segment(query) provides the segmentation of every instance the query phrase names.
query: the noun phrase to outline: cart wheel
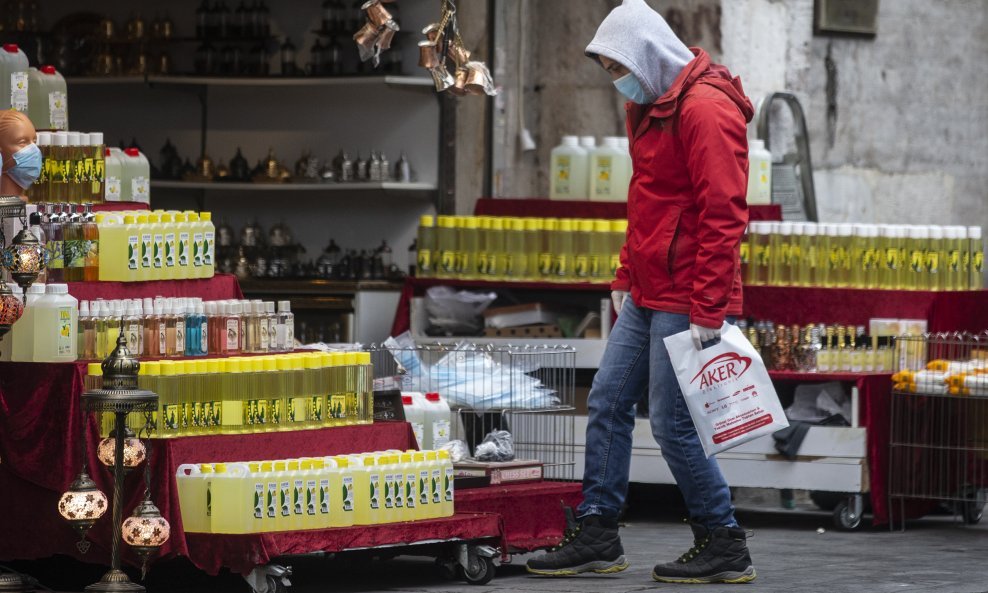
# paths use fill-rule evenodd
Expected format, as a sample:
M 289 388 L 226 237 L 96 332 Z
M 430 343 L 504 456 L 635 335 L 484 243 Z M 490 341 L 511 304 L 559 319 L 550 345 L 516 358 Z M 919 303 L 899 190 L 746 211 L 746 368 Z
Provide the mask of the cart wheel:
M 856 514 L 847 500 L 843 500 L 837 504 L 833 511 L 834 523 L 837 528 L 844 531 L 854 531 L 861 527 L 862 519 L 860 512 Z
M 986 503 L 985 490 L 969 487 L 969 491 L 965 493 L 966 497 L 974 499 L 960 503 L 960 513 L 965 523 L 969 525 L 975 525 L 981 521 Z
M 460 574 L 466 582 L 472 585 L 484 585 L 491 581 L 495 575 L 495 567 L 493 559 L 481 556 L 477 556 L 474 562 L 469 562 L 469 569 L 459 568 Z
M 268 588 L 268 593 L 287 593 L 288 589 L 283 583 L 281 578 L 277 578 L 270 575 L 266 577 Z

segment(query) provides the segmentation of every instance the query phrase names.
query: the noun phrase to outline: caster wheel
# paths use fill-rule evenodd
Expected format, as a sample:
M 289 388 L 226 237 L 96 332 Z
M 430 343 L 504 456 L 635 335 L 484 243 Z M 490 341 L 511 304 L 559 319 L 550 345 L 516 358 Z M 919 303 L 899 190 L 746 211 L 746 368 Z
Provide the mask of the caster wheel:
M 475 562 L 470 562 L 469 570 L 459 567 L 460 574 L 467 583 L 473 585 L 482 585 L 486 584 L 492 580 L 495 574 L 495 565 L 491 558 L 477 556 Z
M 268 590 L 271 593 L 287 593 L 288 590 L 286 586 L 283 584 L 281 579 L 269 575 L 266 579 L 267 580 Z
M 837 528 L 844 531 L 854 531 L 860 528 L 862 522 L 862 518 L 860 514 L 856 515 L 846 499 L 838 503 L 834 510 L 834 523 Z
M 986 503 L 985 490 L 969 487 L 964 494 L 965 498 L 974 499 L 960 503 L 959 513 L 966 524 L 971 525 L 977 524 L 981 521 Z

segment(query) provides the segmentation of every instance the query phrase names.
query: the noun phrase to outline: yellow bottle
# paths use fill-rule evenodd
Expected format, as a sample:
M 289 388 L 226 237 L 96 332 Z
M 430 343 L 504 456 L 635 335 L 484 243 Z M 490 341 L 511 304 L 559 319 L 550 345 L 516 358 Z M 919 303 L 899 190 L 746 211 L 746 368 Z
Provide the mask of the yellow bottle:
M 593 221 L 585 219 L 574 220 L 573 261 L 573 276 L 576 281 L 586 282 L 590 280 L 591 276 L 590 264 L 591 252 L 591 237 L 593 233 Z
M 861 224 L 852 225 L 853 233 L 851 239 L 850 258 L 851 256 L 851 269 L 850 286 L 854 288 L 865 288 L 865 283 L 866 267 L 865 256 L 868 241 L 867 232 L 867 225 Z
M 801 259 L 799 268 L 798 285 L 806 287 L 813 286 L 817 275 L 817 267 L 819 259 L 818 252 L 818 238 L 820 230 L 820 225 L 810 222 L 803 224 L 803 234 L 800 238 L 800 255 Z
M 556 240 L 555 236 L 558 232 L 559 220 L 554 218 L 545 218 L 542 223 L 542 231 L 540 241 L 540 248 L 538 262 L 538 276 L 541 281 L 550 281 L 552 278 L 553 254 L 552 248 Z
M 849 287 L 851 282 L 851 261 L 850 252 L 853 233 L 853 225 L 849 224 L 841 224 L 837 226 L 837 234 L 836 241 L 832 240 L 831 247 L 831 257 L 834 265 L 831 283 L 834 287 L 843 288 Z
M 290 525 L 292 530 L 301 530 L 306 528 L 305 499 L 305 479 L 306 473 L 312 466 L 300 460 L 289 460 L 287 464 L 287 469 L 290 475 L 291 489 L 291 497 L 290 501 L 291 511 Z
M 750 255 L 745 284 L 752 286 L 766 285 L 768 270 L 770 266 L 769 235 L 766 229 L 770 229 L 770 224 L 762 222 L 750 222 L 748 232 L 748 238 Z
M 567 282 L 572 280 L 574 276 L 573 268 L 574 240 L 574 219 L 560 219 L 557 232 L 553 234 L 551 246 L 552 256 L 552 269 L 551 280 L 558 282 Z
M 274 462 L 274 474 L 273 478 L 277 488 L 276 509 L 276 518 L 274 522 L 274 531 L 290 531 L 293 527 L 291 491 L 292 485 L 292 475 L 288 468 L 288 462 L 284 460 Z
M 439 461 L 437 451 L 426 451 L 426 462 L 430 476 L 429 483 L 430 493 L 429 518 L 435 518 L 442 516 L 443 492 L 442 487 L 443 471 Z
M 288 383 L 289 389 L 287 400 L 287 429 L 296 430 L 307 426 L 309 402 L 308 398 L 304 392 L 303 383 L 304 360 L 296 355 L 286 355 L 290 367 Z
M 161 429 L 161 422 L 163 417 L 163 408 L 159 383 L 160 375 L 160 363 L 156 361 L 146 361 L 140 363 L 139 388 L 151 391 L 160 395 L 159 396 L 157 408 L 152 412 L 151 427 L 151 438 L 159 438 L 163 436 Z M 96 368 L 99 369 L 100 375 L 99 379 L 101 384 L 101 368 L 99 363 L 95 363 Z M 93 364 L 89 364 L 90 373 L 93 373 Z M 87 387 L 88 390 L 96 387 Z
M 862 257 L 863 279 L 865 288 L 879 288 L 880 264 L 881 259 L 880 255 L 882 247 L 879 235 L 879 229 L 878 225 L 868 224 L 865 229 L 866 233 L 866 239 L 865 250 Z
M 494 217 L 490 219 L 490 228 L 487 232 L 486 253 L 487 262 L 486 275 L 486 279 L 491 281 L 500 280 L 505 277 L 508 256 L 507 252 L 505 220 L 507 220 L 503 218 Z
M 250 533 L 254 523 L 252 500 L 254 492 L 248 479 L 249 469 L 247 465 L 236 463 L 232 464 L 218 463 L 213 465 L 215 472 L 212 477 L 210 489 L 211 509 L 211 533 L 234 534 Z
M 204 227 L 197 212 L 191 211 L 185 211 L 184 214 L 186 221 L 189 234 L 189 251 L 186 252 L 188 261 L 188 266 L 186 270 L 187 278 L 194 279 L 203 278 L 203 263 L 201 250 L 203 245 Z
M 178 279 L 177 242 L 177 236 L 176 227 L 173 214 L 168 212 L 160 213 L 160 222 L 162 229 L 162 233 L 163 241 L 161 277 L 166 280 Z
M 338 509 L 338 513 L 331 510 L 331 526 L 351 526 L 356 524 L 355 492 L 354 475 L 349 465 L 349 459 L 345 456 L 338 456 L 334 458 L 339 472 L 340 486 L 339 490 L 340 494 L 339 502 L 330 509 Z M 330 484 L 332 485 L 334 477 L 330 474 Z
M 162 224 L 161 217 L 164 212 L 153 212 L 148 215 L 148 225 L 151 236 L 151 261 L 150 280 L 162 280 L 166 279 L 165 272 L 165 260 L 164 256 L 165 246 L 164 240 L 166 227 Z
M 199 277 L 204 278 L 209 278 L 213 277 L 215 269 L 215 228 L 211 220 L 211 212 L 202 212 L 199 214 L 200 222 L 199 228 L 203 234 L 203 238 L 201 250 L 202 258 L 202 267 Z
M 434 269 L 436 250 L 436 233 L 434 216 L 429 215 L 424 215 L 420 217 L 420 221 L 416 243 L 417 243 L 417 251 L 416 274 L 419 277 L 428 278 L 434 275 Z
M 896 289 L 905 290 L 909 289 L 912 275 L 909 247 L 909 241 L 910 227 L 907 225 L 897 225 L 895 228 L 895 243 L 898 253 L 898 268 L 897 272 Z
M 952 291 L 965 290 L 968 278 L 963 273 L 963 252 L 961 236 L 964 231 L 963 227 L 949 226 L 944 229 L 945 238 L 944 247 L 945 258 L 942 263 L 944 276 L 944 289 Z
M 879 288 L 886 289 L 897 289 L 898 254 L 895 242 L 896 227 L 893 225 L 879 225 L 878 247 L 877 252 L 878 284 Z
M 626 241 L 628 224 L 627 220 L 621 219 L 610 221 L 610 245 L 611 277 L 615 276 L 620 265 L 620 254 Z
M 527 262 L 527 270 L 526 279 L 531 280 L 538 280 L 540 276 L 540 257 L 542 246 L 542 239 L 543 219 L 539 218 L 524 218 L 525 230 L 525 250 Z
M 413 456 L 413 452 L 405 452 L 400 455 L 400 468 L 404 474 L 403 482 L 404 488 L 403 504 L 404 508 L 402 515 L 402 521 L 413 521 L 418 519 L 419 497 L 417 468 L 414 462 Z
M 907 247 L 909 254 L 909 265 L 910 271 L 906 289 L 912 290 L 929 290 L 929 276 L 927 272 L 926 261 L 927 246 L 929 241 L 929 228 L 921 225 L 910 227 Z
M 942 263 L 944 260 L 944 236 L 943 227 L 933 225 L 929 227 L 929 240 L 927 245 L 925 258 L 926 264 L 926 272 L 928 276 L 928 288 L 932 291 L 939 291 L 945 288 L 943 279 L 942 268 Z
M 489 260 L 489 251 L 492 219 L 490 217 L 482 216 L 477 218 L 479 227 L 478 230 L 478 252 L 475 259 L 475 269 L 473 273 L 474 278 L 481 279 L 486 279 L 488 274 Z
M 262 472 L 262 464 L 259 462 L 250 462 L 247 464 L 249 471 L 247 478 L 247 493 L 249 496 L 249 503 L 251 506 L 248 510 L 250 525 L 249 533 L 262 533 L 265 529 L 265 482 L 267 475 Z
M 969 273 L 968 290 L 981 290 L 984 286 L 983 264 L 984 254 L 984 247 L 982 235 L 982 228 L 977 226 L 971 226 L 967 228 L 967 237 L 969 244 Z
M 175 243 L 176 247 L 175 256 L 175 265 L 173 275 L 175 279 L 189 279 L 195 277 L 194 269 L 192 265 L 191 253 L 192 247 L 192 225 L 189 221 L 187 214 L 182 212 L 173 214 L 175 230 Z
M 504 275 L 506 279 L 515 281 L 524 280 L 528 275 L 528 258 L 526 250 L 525 231 L 525 223 L 523 218 L 510 218 L 505 220 L 505 255 Z
M 454 515 L 454 470 L 449 451 L 444 449 L 438 451 L 438 460 L 442 476 L 442 486 L 441 491 L 442 497 L 440 517 L 448 517 Z
M 350 472 L 353 478 L 354 525 L 372 525 L 377 523 L 379 518 L 378 504 L 380 500 L 375 497 L 380 493 L 377 489 L 379 484 L 372 484 L 372 469 L 374 462 L 373 458 L 369 456 L 350 456 Z
M 236 357 L 218 360 L 221 367 L 222 396 L 220 430 L 222 434 L 239 434 L 244 432 L 243 422 L 245 415 L 243 396 L 243 391 L 245 384 L 242 358 Z
M 790 251 L 788 261 L 788 277 L 790 285 L 795 286 L 803 286 L 801 279 L 801 274 L 803 262 L 802 250 L 803 246 L 803 240 L 805 236 L 805 227 L 804 223 L 798 222 L 794 222 L 792 226 L 792 233 L 790 239 L 789 247 Z
M 480 248 L 480 221 L 475 217 L 461 217 L 461 225 L 459 229 L 457 273 L 460 278 L 467 279 L 472 279 L 476 278 Z
M 163 360 L 157 363 L 159 371 L 159 405 L 162 420 L 160 424 L 161 428 L 160 432 L 162 437 L 174 437 L 183 434 L 181 423 L 183 413 L 179 402 L 176 397 L 174 389 L 174 361 Z
M 274 462 L 267 461 L 260 464 L 261 472 L 259 478 L 264 486 L 264 516 L 261 522 L 263 532 L 269 532 L 278 531 L 279 503 L 279 485 L 278 480 L 279 474 L 275 471 Z
M 212 533 L 212 482 L 215 475 L 214 464 L 200 464 L 199 468 L 203 476 L 203 480 L 205 485 L 205 501 L 203 506 L 204 510 L 204 517 L 205 533 Z
M 431 502 L 432 498 L 431 481 L 431 468 L 427 460 L 425 452 L 414 452 L 413 457 L 415 471 L 417 475 L 417 492 L 418 496 L 417 503 L 416 520 L 429 519 L 434 516 Z
M 455 277 L 456 271 L 457 233 L 455 223 L 455 218 L 451 216 L 438 216 L 438 222 L 437 235 L 438 267 L 436 271 L 436 276 L 442 278 L 450 278 Z
M 379 454 L 375 456 L 375 467 L 380 480 L 379 523 L 392 523 L 398 520 L 393 489 L 395 481 L 394 471 L 395 467 L 392 463 L 391 455 L 386 453 L 384 454 Z
M 360 406 L 358 420 L 358 424 L 372 424 L 374 420 L 373 383 L 373 369 L 371 359 L 371 354 L 368 352 L 359 352 L 356 357 L 357 367 L 357 380 L 360 391 Z
M 207 475 L 202 473 L 199 465 L 193 464 L 184 464 L 177 467 L 176 482 L 184 531 L 191 533 L 208 533 L 210 528 L 209 518 L 206 513 L 208 480 Z
M 328 513 L 324 516 L 320 514 L 319 504 L 320 500 L 320 481 L 324 476 L 324 465 L 322 459 L 303 459 L 301 463 L 304 485 L 304 517 L 302 523 L 302 529 L 316 529 L 328 527 Z
M 133 228 L 128 230 L 128 240 L 130 245 L 133 240 L 133 236 L 129 233 L 136 233 L 138 240 L 137 254 L 138 262 L 138 270 L 131 270 L 134 278 L 138 281 L 147 281 L 152 279 L 153 261 L 153 237 L 151 225 L 149 221 L 149 215 L 145 214 L 140 214 L 135 219 L 136 223 Z

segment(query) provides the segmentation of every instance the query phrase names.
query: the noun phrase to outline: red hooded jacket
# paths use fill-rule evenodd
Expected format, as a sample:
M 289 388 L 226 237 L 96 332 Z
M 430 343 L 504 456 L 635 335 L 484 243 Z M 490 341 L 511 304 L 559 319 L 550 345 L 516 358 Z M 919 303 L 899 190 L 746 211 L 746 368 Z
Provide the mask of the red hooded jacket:
M 742 303 L 739 248 L 748 220 L 746 197 L 748 167 L 746 125 L 753 116 L 753 106 L 745 95 L 739 78 L 733 77 L 725 67 L 713 63 L 703 49 L 691 48 L 695 56 L 664 95 L 650 105 L 627 104 L 627 125 L 634 171 L 629 190 L 627 236 L 612 290 L 629 290 L 636 305 L 656 310 L 689 315 L 693 324 L 719 329 L 727 315 L 740 315 Z

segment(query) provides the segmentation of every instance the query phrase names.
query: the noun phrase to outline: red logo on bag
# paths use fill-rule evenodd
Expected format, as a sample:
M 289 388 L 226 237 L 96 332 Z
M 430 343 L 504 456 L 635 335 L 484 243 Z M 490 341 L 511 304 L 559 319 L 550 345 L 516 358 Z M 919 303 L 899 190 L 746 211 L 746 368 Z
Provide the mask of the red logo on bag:
M 699 388 L 703 389 L 726 380 L 737 378 L 744 374 L 751 367 L 751 358 L 741 356 L 733 352 L 728 352 L 711 359 L 690 382 L 691 384 L 701 378 Z

